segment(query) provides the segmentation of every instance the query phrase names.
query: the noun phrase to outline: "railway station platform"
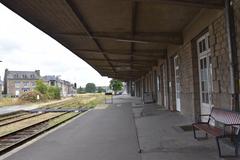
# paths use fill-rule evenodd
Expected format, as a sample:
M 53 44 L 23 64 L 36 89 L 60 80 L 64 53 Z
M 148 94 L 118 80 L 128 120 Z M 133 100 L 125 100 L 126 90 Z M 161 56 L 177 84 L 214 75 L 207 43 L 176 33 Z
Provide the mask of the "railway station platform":
M 1 157 L 0 159 L 11 160 L 97 160 L 176 160 L 174 159 L 183 160 L 217 160 L 219 159 L 215 140 L 211 138 L 207 140 L 198 141 L 194 140 L 193 135 L 191 130 L 184 131 L 180 126 L 186 126 L 192 123 L 191 120 L 183 116 L 177 112 L 171 112 L 161 107 L 154 104 L 143 104 L 140 99 L 127 96 L 116 96 L 109 107 L 100 107 L 90 111 L 79 117 L 67 124 L 41 138 L 35 142 L 30 144 L 15 152 L 10 153 Z M 233 149 L 229 146 L 224 144 L 223 147 L 225 152 L 233 152 Z M 143 153 L 138 153 L 140 148 Z

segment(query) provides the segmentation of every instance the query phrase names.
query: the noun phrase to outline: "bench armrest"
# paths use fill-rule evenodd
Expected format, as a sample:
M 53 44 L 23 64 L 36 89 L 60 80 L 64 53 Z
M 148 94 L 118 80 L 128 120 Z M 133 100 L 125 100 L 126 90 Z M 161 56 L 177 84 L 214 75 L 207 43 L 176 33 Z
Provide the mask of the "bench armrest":
M 200 117 L 203 116 L 210 116 L 210 114 L 203 114 L 199 115 Z
M 210 117 L 212 115 L 208 114 L 201 114 L 200 116 L 199 114 L 198 122 L 205 123 L 209 123 L 207 122 L 203 122 L 201 121 L 201 117 Z

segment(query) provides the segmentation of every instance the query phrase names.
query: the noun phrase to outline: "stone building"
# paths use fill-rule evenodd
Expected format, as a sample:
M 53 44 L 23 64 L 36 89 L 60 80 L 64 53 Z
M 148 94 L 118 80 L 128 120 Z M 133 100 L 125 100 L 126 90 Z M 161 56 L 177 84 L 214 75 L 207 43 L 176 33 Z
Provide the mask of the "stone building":
M 72 84 L 68 81 L 60 79 L 59 76 L 51 75 L 46 75 L 48 76 L 43 76 L 42 79 L 44 82 L 46 84 L 50 86 L 56 86 L 60 88 L 61 90 L 61 96 L 64 97 L 76 94 L 77 92 L 76 86 L 73 84 Z
M 193 119 L 197 119 L 199 114 L 209 114 L 212 107 L 218 107 L 232 110 L 239 111 L 239 69 L 240 51 L 240 1 L 234 0 L 229 5 L 226 1 L 226 8 L 217 10 L 205 9 L 198 13 L 196 17 L 188 24 L 185 27 L 182 32 L 183 36 L 183 45 L 170 45 L 167 49 L 166 59 L 159 59 L 157 64 L 143 76 L 134 81 L 128 81 L 128 92 L 135 96 L 142 97 L 143 99 L 145 92 L 150 92 L 153 96 L 154 101 L 158 104 L 170 110 L 180 112 L 180 113 Z
M 40 70 L 30 71 L 10 71 L 7 69 L 5 70 L 4 81 L 4 94 L 7 94 L 8 96 L 15 97 L 15 96 L 17 97 L 21 95 L 23 93 L 28 91 L 32 91 L 35 87 L 36 83 L 36 81 L 40 79 Z

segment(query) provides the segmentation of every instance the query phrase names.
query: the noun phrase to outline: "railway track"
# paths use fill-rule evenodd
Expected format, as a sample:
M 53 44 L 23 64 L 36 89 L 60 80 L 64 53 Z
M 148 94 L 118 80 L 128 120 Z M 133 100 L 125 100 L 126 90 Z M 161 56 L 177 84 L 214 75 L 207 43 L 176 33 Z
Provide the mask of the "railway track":
M 30 114 L 26 114 L 22 115 L 7 119 L 8 120 L 4 120 L 0 121 L 0 127 L 14 123 L 27 119 L 42 115 L 43 114 L 45 113 L 28 113 Z
M 47 131 L 67 121 L 80 114 L 81 113 L 71 113 L 63 112 L 63 113 L 50 118 L 46 120 L 41 121 L 37 123 L 18 130 L 2 136 L 0 138 L 0 155 L 2 155 L 7 152 L 34 138 Z M 63 120 L 53 125 L 48 125 L 52 122 L 51 121 L 57 120 L 57 118 L 61 118 L 61 116 L 66 116 L 66 119 Z M 72 116 L 67 116 L 67 114 L 72 114 Z
M 1 115 L 0 122 L 10 119 L 14 118 L 28 114 L 30 113 L 23 111 L 16 111 L 18 112 L 14 112 L 9 114 L 3 115 Z

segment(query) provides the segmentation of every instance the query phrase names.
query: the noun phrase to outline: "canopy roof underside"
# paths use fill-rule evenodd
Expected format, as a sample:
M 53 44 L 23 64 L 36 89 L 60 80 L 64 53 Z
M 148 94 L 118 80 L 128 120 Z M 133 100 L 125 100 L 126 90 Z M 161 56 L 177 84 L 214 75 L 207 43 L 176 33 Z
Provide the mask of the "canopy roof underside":
M 147 73 L 152 67 L 157 64 L 158 60 L 166 58 L 168 45 L 182 45 L 183 41 L 182 34 L 183 29 L 196 17 L 203 8 L 220 9 L 224 7 L 224 0 L 0 0 L 0 2 L 52 37 L 62 44 L 97 70 L 101 75 L 124 80 L 136 79 Z

